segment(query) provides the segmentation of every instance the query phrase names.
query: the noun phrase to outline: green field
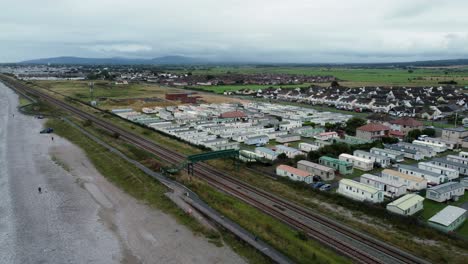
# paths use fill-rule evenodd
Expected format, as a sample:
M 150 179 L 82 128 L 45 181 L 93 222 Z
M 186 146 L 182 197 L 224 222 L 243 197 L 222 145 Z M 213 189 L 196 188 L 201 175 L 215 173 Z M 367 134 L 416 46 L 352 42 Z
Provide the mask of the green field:
M 276 88 L 280 88 L 289 89 L 301 87 L 308 87 L 311 85 L 309 84 L 301 84 L 299 85 L 228 85 L 206 86 L 198 86 L 194 87 L 197 89 L 201 89 L 205 91 L 208 91 L 218 93 L 237 91 L 243 89 L 249 89 L 254 90 L 263 89 L 271 87 Z
M 353 87 L 356 86 L 367 86 L 378 85 L 385 86 L 389 85 L 398 86 L 409 86 L 438 85 L 438 81 L 448 81 L 453 80 L 464 86 L 468 85 L 468 67 L 458 68 L 414 68 L 412 73 L 405 69 L 393 68 L 365 68 L 337 67 L 333 68 L 319 67 L 289 67 L 281 66 L 275 67 L 249 66 L 227 67 L 218 66 L 207 68 L 190 70 L 192 74 L 209 75 L 227 74 L 232 73 L 249 74 L 272 73 L 297 74 L 300 75 L 330 75 L 338 78 L 341 85 Z

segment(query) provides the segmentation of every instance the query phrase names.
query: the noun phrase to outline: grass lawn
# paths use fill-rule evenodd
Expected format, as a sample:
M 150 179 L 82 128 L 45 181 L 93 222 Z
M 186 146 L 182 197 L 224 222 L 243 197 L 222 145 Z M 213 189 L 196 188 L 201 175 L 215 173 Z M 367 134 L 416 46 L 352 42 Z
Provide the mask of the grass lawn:
M 249 74 L 272 73 L 294 74 L 301 75 L 317 75 L 324 76 L 329 75 L 337 77 L 341 85 L 354 86 L 388 85 L 401 86 L 436 85 L 441 81 L 455 80 L 461 85 L 468 85 L 468 67 L 457 68 L 453 69 L 439 68 L 417 68 L 410 72 L 406 69 L 388 68 L 368 68 L 346 67 L 333 67 L 279 66 L 266 67 L 264 66 L 215 66 L 189 70 L 194 74 L 199 74 L 204 75 L 209 74 L 213 75 L 220 74 L 234 73 Z
M 263 89 L 271 87 L 274 88 L 291 89 L 301 87 L 308 87 L 311 85 L 307 83 L 303 84 L 277 85 L 251 85 L 249 84 L 245 85 L 239 84 L 241 85 L 227 85 L 205 86 L 195 86 L 194 88 L 200 89 L 217 93 L 231 92 L 243 89 L 249 89 L 254 90 Z
M 468 193 L 465 193 L 465 195 L 455 202 L 451 201 L 446 203 L 441 203 L 427 199 L 424 200 L 424 208 L 421 214 L 422 218 L 427 221 L 429 219 L 448 205 L 457 206 L 459 206 L 467 202 L 468 202 Z M 464 236 L 468 239 L 468 225 L 466 221 L 463 226 L 456 230 L 456 233 Z

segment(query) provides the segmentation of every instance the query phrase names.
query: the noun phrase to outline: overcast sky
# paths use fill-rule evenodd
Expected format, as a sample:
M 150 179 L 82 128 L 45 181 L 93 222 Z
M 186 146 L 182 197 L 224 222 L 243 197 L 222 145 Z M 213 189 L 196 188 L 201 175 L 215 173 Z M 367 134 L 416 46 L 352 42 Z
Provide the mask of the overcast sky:
M 218 60 L 255 61 L 260 62 L 373 62 L 460 58 L 468 58 L 468 0 L 462 0 L 226 0 L 13 0 L 0 0 L 0 62 L 13 62 L 28 59 L 59 56 L 105 57 L 128 57 L 149 58 L 167 55 L 183 55 Z

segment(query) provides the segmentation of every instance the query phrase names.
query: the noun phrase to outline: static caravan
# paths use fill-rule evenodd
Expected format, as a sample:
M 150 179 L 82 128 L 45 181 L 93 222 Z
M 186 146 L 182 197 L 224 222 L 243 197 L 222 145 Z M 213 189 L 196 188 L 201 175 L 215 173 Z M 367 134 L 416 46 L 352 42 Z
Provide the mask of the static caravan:
M 319 140 L 328 140 L 336 138 L 338 138 L 338 133 L 336 132 L 324 132 L 314 136 L 314 138 L 315 138 Z
M 434 164 L 427 162 L 420 162 L 418 165 L 418 167 L 424 170 L 430 171 L 436 173 L 447 176 L 449 180 L 451 180 L 459 178 L 459 171 L 455 169 L 448 168 Z
M 257 160 L 262 158 L 260 155 L 254 152 L 246 150 L 240 150 L 239 155 L 240 153 L 239 158 L 240 160 L 246 162 L 256 162 Z
M 457 182 L 448 182 L 443 184 L 427 189 L 426 196 L 427 199 L 433 200 L 439 202 L 444 202 L 448 200 L 456 200 L 460 197 L 464 195 L 464 193 L 465 189 L 463 185 Z
M 362 201 L 366 201 L 374 203 L 381 203 L 384 199 L 384 195 L 383 191 L 371 186 L 351 180 L 347 179 L 342 179 L 339 183 L 339 187 L 337 193 L 355 200 Z
M 385 196 L 392 197 L 398 197 L 404 195 L 406 192 L 406 185 L 405 185 L 401 183 L 392 181 L 388 179 L 369 174 L 363 174 L 360 178 L 360 182 L 374 187 L 379 189 L 380 190 L 384 191 Z
M 468 175 L 468 165 L 464 165 L 466 164 L 456 162 L 441 158 L 435 158 L 430 161 L 430 162 L 437 165 L 444 167 L 458 170 L 460 175 Z
M 311 174 L 309 172 L 298 169 L 290 166 L 284 165 L 279 165 L 276 169 L 276 174 L 279 176 L 287 177 L 292 180 L 295 181 L 300 181 L 304 182 L 310 185 L 313 181 Z
M 288 158 L 293 158 L 299 155 L 303 155 L 304 153 L 297 149 L 290 147 L 282 145 L 276 145 L 276 151 L 278 154 L 285 153 Z
M 398 171 L 391 170 L 387 169 L 384 169 L 381 174 L 381 177 L 384 178 L 388 179 L 394 182 L 398 182 L 406 185 L 407 186 L 407 190 L 422 190 L 427 188 L 427 180 L 426 180 L 422 178 L 405 174 Z
M 418 145 L 406 142 L 398 142 L 397 145 L 404 148 L 414 150 L 419 152 L 426 157 L 433 157 L 437 155 L 437 152 L 432 148 L 431 147 Z
M 464 158 L 468 158 L 468 152 L 461 151 L 460 153 L 459 151 L 459 156 Z
M 414 150 L 401 147 L 397 145 L 384 144 L 386 150 L 387 149 L 388 149 L 399 152 L 403 154 L 405 158 L 416 160 L 420 160 L 425 158 L 425 157 L 421 152 Z
M 290 142 L 299 141 L 301 139 L 300 136 L 301 135 L 293 134 L 286 134 L 288 135 L 284 135 L 278 136 L 276 137 L 276 141 L 279 143 L 286 143 Z
M 428 220 L 428 225 L 434 228 L 447 233 L 452 232 L 462 225 L 466 219 L 467 211 L 464 209 L 459 207 L 448 205 Z
M 391 212 L 394 213 L 406 216 L 412 215 L 422 210 L 423 210 L 423 204 L 424 198 L 416 194 L 407 194 L 402 197 L 388 204 L 387 205 L 386 209 Z
M 356 168 L 365 171 L 369 171 L 373 169 L 374 162 L 370 160 L 363 158 L 344 153 L 339 155 L 339 159 L 348 162 L 353 163 L 354 168 Z
M 376 163 L 380 164 L 381 167 L 385 168 L 391 165 L 391 158 L 388 157 L 375 154 L 361 150 L 355 150 L 353 153 L 354 156 L 370 160 Z
M 317 145 L 315 145 L 307 143 L 302 142 L 298 144 L 300 145 L 298 146 L 300 150 L 306 152 L 315 151 L 319 149 L 319 146 Z
M 388 149 L 374 148 L 373 147 L 370 151 L 370 153 L 387 157 L 389 157 L 392 161 L 397 162 L 403 162 L 404 160 L 404 153 L 399 152 Z
M 326 156 L 323 156 L 319 158 L 319 164 L 332 168 L 339 172 L 340 174 L 345 175 L 352 174 L 353 172 L 353 163 L 352 163 L 337 159 Z
M 303 160 L 302 160 L 297 163 L 297 168 L 301 170 L 306 171 L 310 173 L 314 176 L 316 175 L 321 177 L 322 179 L 327 181 L 332 180 L 333 180 L 335 176 L 335 172 L 333 168 L 332 168 L 315 163 L 309 161 Z
M 447 148 L 445 144 L 438 143 L 434 143 L 417 140 L 414 140 L 412 143 L 416 145 L 418 145 L 430 147 L 434 149 L 437 153 L 443 152 L 447 150 Z
M 250 136 L 245 139 L 244 143 L 247 145 L 264 145 L 268 143 L 269 141 L 269 137 L 266 135 L 260 135 L 256 136 Z
M 452 150 L 458 148 L 458 143 L 454 141 L 446 140 L 445 140 L 441 138 L 423 137 L 425 138 L 421 138 L 420 140 L 431 143 L 444 144 L 447 148 L 448 149 Z
M 430 183 L 435 184 L 441 184 L 448 181 L 448 177 L 440 174 L 425 170 L 422 169 L 414 166 L 399 164 L 398 167 L 398 171 L 405 174 L 418 177 L 425 179 Z
M 272 150 L 268 148 L 262 147 L 258 147 L 256 148 L 255 149 L 255 153 L 268 160 L 269 160 L 273 161 L 277 159 L 277 157 L 279 154 L 275 151 Z
M 466 158 L 459 156 L 451 155 L 447 155 L 446 158 L 447 160 L 460 163 L 467 165 L 468 165 L 468 158 Z

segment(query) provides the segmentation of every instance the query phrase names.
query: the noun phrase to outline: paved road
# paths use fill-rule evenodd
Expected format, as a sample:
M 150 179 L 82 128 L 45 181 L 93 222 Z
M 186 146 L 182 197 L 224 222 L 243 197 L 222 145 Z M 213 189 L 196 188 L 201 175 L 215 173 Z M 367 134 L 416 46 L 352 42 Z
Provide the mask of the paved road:
M 49 135 L 40 135 L 37 130 L 41 125 L 39 120 L 19 114 L 16 108 L 17 96 L 0 82 L 0 263 L 119 263 L 123 256 L 118 240 L 111 230 L 98 221 L 98 214 L 99 206 L 90 196 L 87 192 L 74 183 L 74 179 L 51 160 L 48 151 L 51 140 Z M 39 186 L 44 190 L 41 194 L 37 191 Z

